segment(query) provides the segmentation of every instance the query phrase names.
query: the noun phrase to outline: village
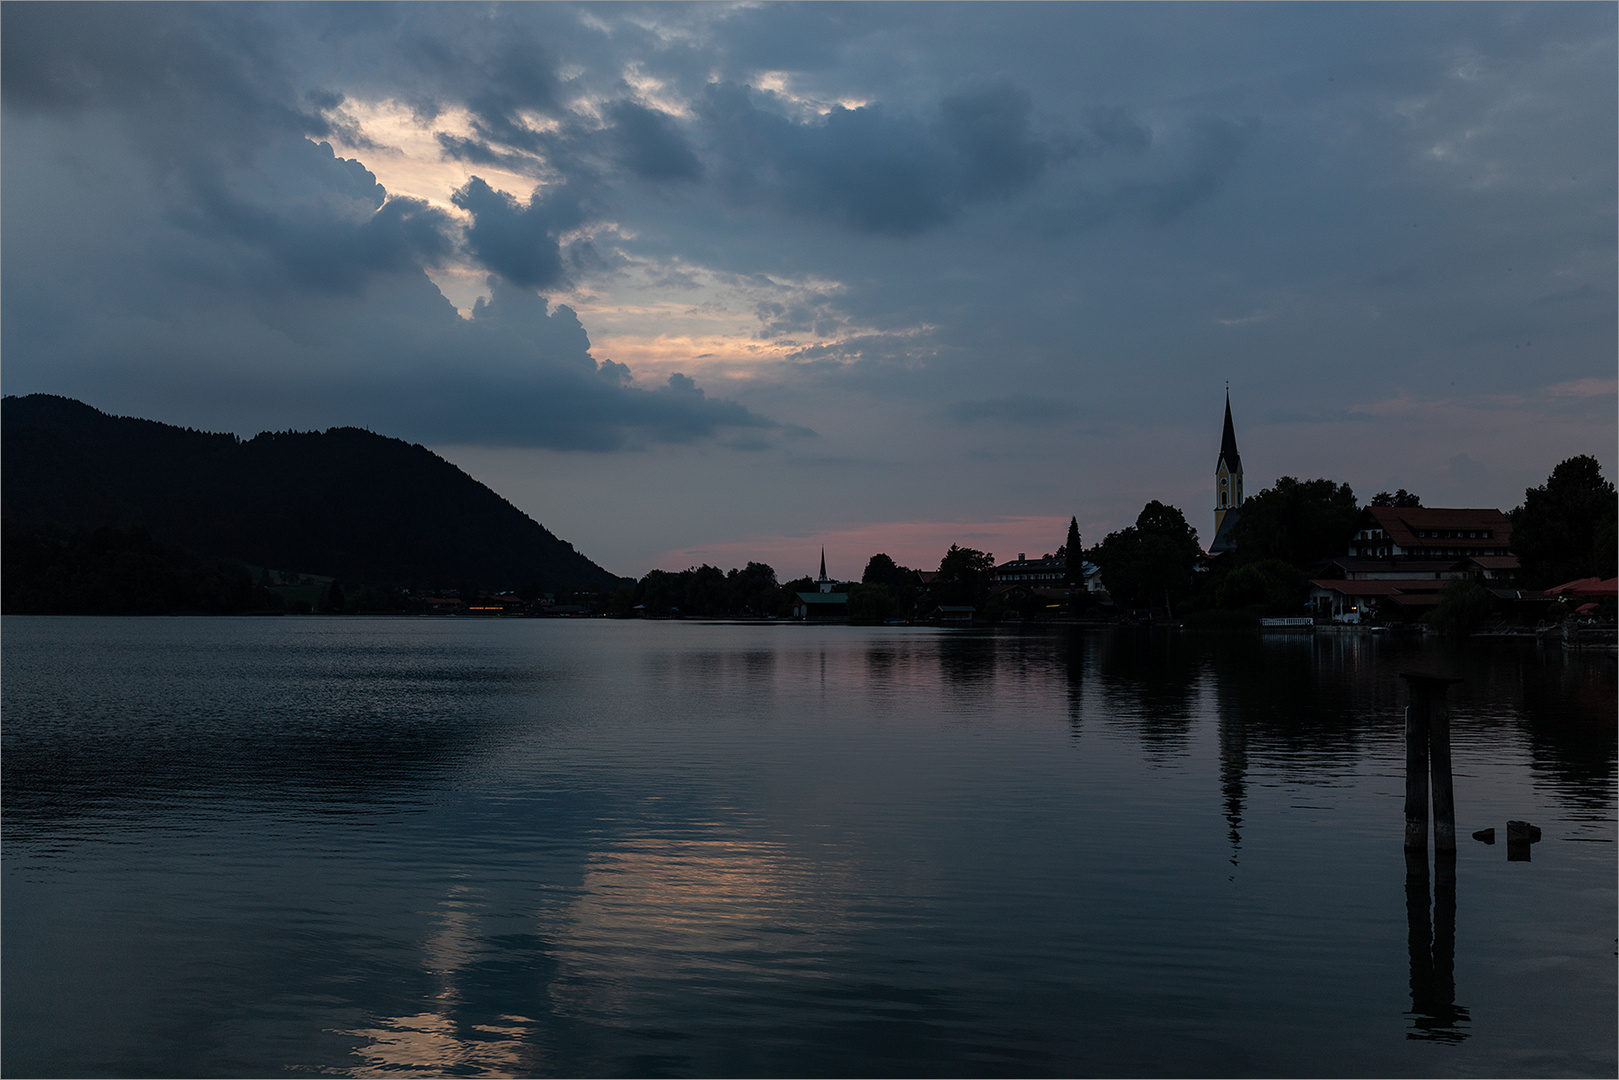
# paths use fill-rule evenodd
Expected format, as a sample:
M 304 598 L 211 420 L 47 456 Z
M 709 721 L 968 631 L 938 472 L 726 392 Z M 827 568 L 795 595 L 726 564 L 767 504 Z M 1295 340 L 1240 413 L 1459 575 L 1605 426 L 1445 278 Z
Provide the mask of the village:
M 1213 539 L 1204 549 L 1181 510 L 1153 500 L 1132 525 L 1084 548 L 1075 520 L 1056 551 L 995 562 L 993 554 L 952 544 L 935 569 L 904 568 L 883 552 L 869 557 L 859 578 L 829 576 L 824 548 L 816 576 L 778 582 L 775 569 L 759 562 L 726 572 L 706 564 L 676 573 L 656 570 L 609 596 L 448 595 L 417 600 L 418 609 L 431 615 L 739 619 L 833 623 L 964 626 L 1047 621 L 1171 625 L 1194 630 L 1461 632 L 1512 636 L 1554 633 L 1577 645 L 1613 648 L 1616 587 L 1614 560 L 1615 491 L 1591 456 L 1566 460 L 1515 509 L 1423 506 L 1415 493 L 1381 491 L 1363 506 L 1346 484 L 1281 476 L 1272 486 L 1247 496 L 1228 394 L 1213 478 Z

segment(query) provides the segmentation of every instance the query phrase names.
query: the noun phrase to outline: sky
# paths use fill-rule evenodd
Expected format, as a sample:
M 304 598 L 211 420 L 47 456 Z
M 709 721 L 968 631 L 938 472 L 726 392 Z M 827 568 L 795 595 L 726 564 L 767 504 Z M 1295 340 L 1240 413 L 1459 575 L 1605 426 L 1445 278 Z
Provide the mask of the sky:
M 1403 486 L 1431 505 L 1512 507 L 1563 458 L 1589 452 L 1614 476 L 1619 347 L 1615 4 L 1304 4 L 100 5 L 4 3 L 0 11 L 0 383 L 6 394 L 63 393 L 108 412 L 239 434 L 352 425 L 430 446 L 616 574 L 767 561 L 783 580 L 814 571 L 823 545 L 832 576 L 857 577 L 872 553 L 931 569 L 952 542 L 1010 557 L 1055 551 L 1074 515 L 1087 545 L 1131 523 L 1150 498 L 1179 506 L 1207 544 L 1227 384 L 1250 495 L 1285 475 L 1348 482 L 1362 499 Z

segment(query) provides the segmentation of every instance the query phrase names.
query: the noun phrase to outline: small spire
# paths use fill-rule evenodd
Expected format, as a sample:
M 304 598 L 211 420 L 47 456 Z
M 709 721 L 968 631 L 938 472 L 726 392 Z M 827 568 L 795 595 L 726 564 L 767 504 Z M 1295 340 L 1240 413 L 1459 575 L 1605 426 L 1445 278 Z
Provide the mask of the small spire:
M 821 554 L 819 580 L 823 581 L 827 580 L 824 545 Z

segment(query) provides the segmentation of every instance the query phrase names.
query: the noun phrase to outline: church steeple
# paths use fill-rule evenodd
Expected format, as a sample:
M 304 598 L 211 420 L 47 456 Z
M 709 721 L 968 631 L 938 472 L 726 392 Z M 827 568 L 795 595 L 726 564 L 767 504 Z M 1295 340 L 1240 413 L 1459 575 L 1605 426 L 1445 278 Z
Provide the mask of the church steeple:
M 1231 412 L 1229 394 L 1229 389 L 1226 395 L 1223 433 L 1219 458 L 1224 461 L 1231 472 L 1240 475 L 1241 469 L 1240 456 L 1238 452 Z
M 816 582 L 821 593 L 828 593 L 832 592 L 836 583 L 827 576 L 824 545 L 821 554 L 820 571 L 819 576 Z
M 1226 395 L 1224 421 L 1220 451 L 1216 463 L 1215 486 L 1216 501 L 1215 512 L 1215 534 L 1209 550 L 1213 553 L 1231 550 L 1235 547 L 1231 534 L 1238 518 L 1243 497 L 1242 467 L 1232 419 L 1228 385 Z

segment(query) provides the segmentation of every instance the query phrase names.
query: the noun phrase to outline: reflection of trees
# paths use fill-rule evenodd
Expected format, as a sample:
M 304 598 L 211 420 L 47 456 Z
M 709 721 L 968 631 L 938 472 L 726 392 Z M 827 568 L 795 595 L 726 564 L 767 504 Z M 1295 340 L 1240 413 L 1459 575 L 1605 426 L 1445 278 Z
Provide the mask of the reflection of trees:
M 74 669 L 53 664 L 38 674 L 8 664 L 5 700 L 4 777 L 9 824 L 71 820 L 85 814 L 111 813 L 146 821 L 156 805 L 165 813 L 183 799 L 214 796 L 278 807 L 355 802 L 408 801 L 491 742 L 505 737 L 521 720 L 518 704 L 546 675 L 428 648 L 354 647 L 335 655 L 286 649 L 271 659 L 243 641 L 222 657 L 205 647 L 188 656 L 158 657 L 152 650 L 108 648 L 93 671 L 82 671 L 71 691 L 56 682 Z
M 1542 649 L 1519 668 L 1522 708 L 1520 722 L 1529 736 L 1532 763 L 1554 779 L 1553 790 L 1559 799 L 1581 811 L 1593 812 L 1604 820 L 1611 816 L 1616 759 L 1615 690 L 1615 666 L 1612 659 L 1566 654 L 1560 650 Z
M 1075 627 L 1066 628 L 1061 639 L 1063 674 L 1066 684 L 1069 725 L 1073 734 L 1078 737 L 1081 727 L 1085 673 L 1091 657 L 1092 645 L 1096 639 L 1096 635 Z
M 950 632 L 939 636 L 939 670 L 944 680 L 960 688 L 970 687 L 987 691 L 996 674 L 998 640 L 995 635 L 972 632 Z
M 1204 665 L 1198 642 L 1185 636 L 1131 628 L 1097 638 L 1095 669 L 1111 723 L 1134 729 L 1144 747 L 1161 752 L 1179 750 L 1187 744 L 1193 719 L 1198 677 Z

